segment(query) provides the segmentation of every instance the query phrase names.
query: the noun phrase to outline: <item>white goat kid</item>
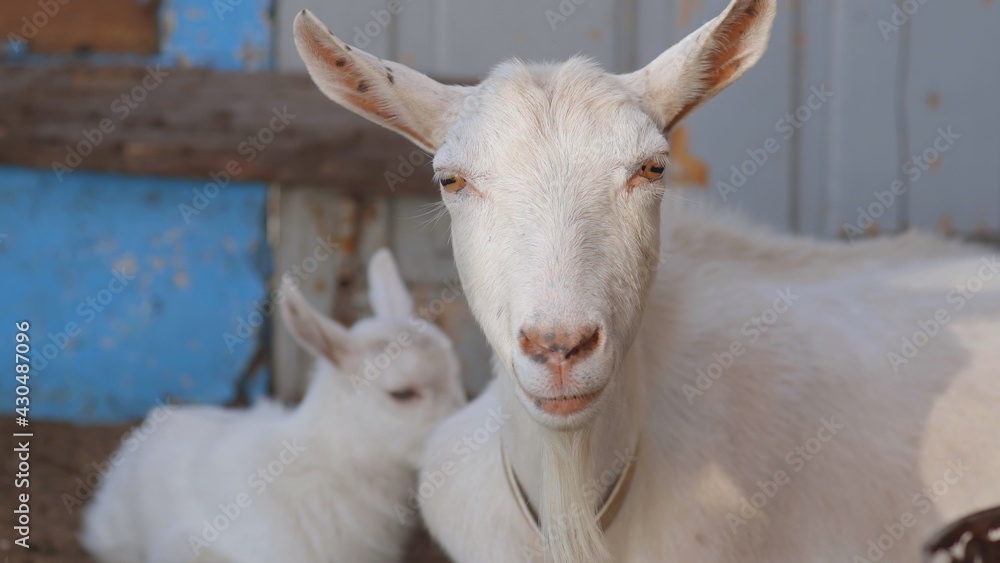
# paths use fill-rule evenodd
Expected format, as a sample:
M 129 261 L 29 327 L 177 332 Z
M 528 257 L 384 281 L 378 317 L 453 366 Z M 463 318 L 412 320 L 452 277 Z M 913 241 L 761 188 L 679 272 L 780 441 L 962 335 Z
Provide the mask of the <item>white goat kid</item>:
M 1000 501 L 1000 377 L 1000 303 L 995 262 L 980 263 L 979 249 L 916 237 L 846 246 L 780 238 L 716 222 L 705 225 L 662 203 L 668 132 L 686 115 L 738 78 L 763 55 L 776 9 L 774 0 L 734 0 L 724 12 L 636 73 L 616 77 L 579 58 L 557 65 L 499 64 L 478 87 L 446 86 L 399 64 L 379 60 L 336 39 L 307 11 L 295 20 L 295 42 L 316 84 L 334 101 L 405 136 L 435 155 L 434 165 L 451 218 L 454 255 L 471 306 L 495 352 L 498 378 L 480 398 L 440 426 L 423 460 L 422 509 L 430 530 L 455 560 L 466 563 L 526 561 L 646 563 L 654 561 L 742 562 L 916 561 L 920 541 L 941 523 Z M 485 444 L 468 441 L 498 411 L 510 417 Z M 910 350 L 900 343 L 923 329 L 929 334 Z
M 209 406 L 170 408 L 149 415 L 163 421 L 137 450 L 125 452 L 85 513 L 81 542 L 104 563 L 220 561 L 229 563 L 320 562 L 397 562 L 411 530 L 397 519 L 397 506 L 408 503 L 406 491 L 415 484 L 420 452 L 434 425 L 465 404 L 452 342 L 434 325 L 412 317 L 412 302 L 388 251 L 381 250 L 369 264 L 370 295 L 376 317 L 358 321 L 349 331 L 314 310 L 287 279 L 281 291 L 281 315 L 298 341 L 316 356 L 310 387 L 302 403 L 290 411 L 268 401 L 243 413 Z

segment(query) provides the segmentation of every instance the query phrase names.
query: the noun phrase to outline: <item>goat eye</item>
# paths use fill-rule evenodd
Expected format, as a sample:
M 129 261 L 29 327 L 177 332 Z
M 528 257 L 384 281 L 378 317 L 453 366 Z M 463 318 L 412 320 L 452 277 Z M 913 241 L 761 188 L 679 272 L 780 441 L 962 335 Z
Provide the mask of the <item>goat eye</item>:
M 444 176 L 440 181 L 441 187 L 446 191 L 450 193 L 457 193 L 466 187 L 467 182 L 462 176 L 458 175 Z
M 412 388 L 409 388 L 390 392 L 390 396 L 395 400 L 402 402 L 408 401 L 417 398 L 418 394 L 416 390 Z
M 651 159 L 643 163 L 637 174 L 651 181 L 655 181 L 662 178 L 665 168 L 664 164 Z
M 657 181 L 662 179 L 665 169 L 665 165 L 663 161 L 663 157 L 659 158 L 651 158 L 646 160 L 627 182 L 628 189 L 630 190 L 635 187 Z

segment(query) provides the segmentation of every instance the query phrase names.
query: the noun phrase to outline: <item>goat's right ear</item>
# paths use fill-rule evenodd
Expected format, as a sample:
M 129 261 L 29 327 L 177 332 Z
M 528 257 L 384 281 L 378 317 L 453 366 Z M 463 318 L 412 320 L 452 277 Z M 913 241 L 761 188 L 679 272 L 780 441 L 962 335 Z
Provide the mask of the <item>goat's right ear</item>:
M 445 85 L 403 65 L 383 60 L 346 44 L 336 37 L 309 10 L 302 10 L 294 20 L 294 42 L 313 80 L 324 94 L 347 109 L 406 137 L 431 154 L 435 153 L 441 144 L 453 118 L 470 88 L 466 87 Z
M 353 340 L 348 330 L 319 312 L 308 303 L 291 279 L 286 275 L 282 280 L 280 309 L 285 324 L 298 342 L 315 356 L 325 358 L 337 367 L 353 347 Z

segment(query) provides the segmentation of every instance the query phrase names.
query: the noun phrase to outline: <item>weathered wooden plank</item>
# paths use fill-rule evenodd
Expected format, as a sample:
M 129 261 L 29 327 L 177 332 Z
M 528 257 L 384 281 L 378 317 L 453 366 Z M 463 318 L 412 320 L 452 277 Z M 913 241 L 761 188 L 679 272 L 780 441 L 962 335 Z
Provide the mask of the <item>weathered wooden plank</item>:
M 278 215 L 280 233 L 275 252 L 275 274 L 272 286 L 276 289 L 280 287 L 282 276 L 286 275 L 297 281 L 302 294 L 313 306 L 327 315 L 334 316 L 344 262 L 352 258 L 355 250 L 355 206 L 353 201 L 330 190 L 313 188 L 296 187 L 279 189 Z M 274 378 L 274 396 L 288 403 L 296 403 L 304 394 L 308 383 L 307 372 L 314 359 L 295 340 L 282 322 L 276 318 L 272 335 Z M 348 322 L 352 319 L 339 318 L 339 322 Z
M 325 98 L 305 75 L 223 73 L 200 69 L 172 69 L 109 67 L 54 67 L 0 66 L 0 139 L 0 162 L 51 169 L 56 179 L 71 175 L 74 163 L 80 169 L 199 178 L 205 178 L 236 165 L 235 179 L 330 187 L 339 191 L 385 195 L 393 192 L 433 193 L 429 167 L 417 167 L 407 181 L 390 185 L 385 174 L 399 168 L 399 155 L 407 155 L 415 149 L 408 141 L 341 108 Z
M 94 0 L 83 2 L 72 0 L 5 0 L 0 6 L 0 34 L 6 41 L 8 50 L 19 51 L 24 48 L 34 54 L 107 53 L 156 54 L 159 48 L 157 14 L 160 2 L 156 0 L 141 3 L 134 0 Z
M 4 34 L 0 46 L 0 57 L 13 61 L 51 64 L 61 62 L 77 64 L 90 63 L 103 64 L 158 64 L 175 67 L 195 67 L 229 70 L 261 71 L 272 68 L 272 20 L 273 0 L 172 0 L 161 2 L 158 11 L 150 8 L 158 2 L 135 0 L 130 3 L 148 9 L 158 21 L 151 29 L 140 26 L 129 27 L 128 32 L 143 31 L 145 41 L 153 43 L 153 50 L 143 49 L 147 54 L 121 49 L 97 52 L 84 50 L 60 53 L 39 52 L 20 39 L 61 41 L 59 25 L 72 27 L 71 36 L 83 37 L 85 41 L 108 41 L 107 36 L 97 29 L 106 24 L 71 20 L 72 13 L 64 13 L 64 9 L 80 10 L 88 20 L 94 18 L 89 6 L 100 3 L 95 1 L 81 3 L 77 0 L 33 0 L 34 10 L 27 18 L 34 20 L 38 11 L 56 14 L 46 22 L 40 15 L 37 19 L 45 24 L 33 32 L 18 15 L 17 37 Z M 49 2 L 60 4 L 56 13 Z M 113 13 L 110 22 L 118 21 Z M 27 31 L 36 37 L 26 37 Z

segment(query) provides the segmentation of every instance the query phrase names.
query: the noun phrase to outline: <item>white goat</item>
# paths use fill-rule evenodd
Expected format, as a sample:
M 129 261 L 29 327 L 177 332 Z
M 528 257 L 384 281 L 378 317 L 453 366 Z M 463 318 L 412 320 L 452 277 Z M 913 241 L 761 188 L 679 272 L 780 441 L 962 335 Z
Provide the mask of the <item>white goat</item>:
M 111 457 L 116 466 L 85 513 L 81 542 L 103 563 L 262 562 L 388 562 L 398 561 L 411 528 L 397 518 L 398 506 L 407 506 L 407 490 L 415 484 L 420 451 L 435 424 L 465 404 L 451 341 L 433 325 L 412 316 L 412 301 L 387 250 L 375 253 L 369 265 L 370 295 L 376 317 L 357 322 L 349 331 L 312 308 L 287 278 L 278 296 L 284 321 L 300 343 L 317 357 L 309 389 L 301 405 L 289 411 L 269 401 L 242 412 L 206 406 L 157 409 L 148 416 L 164 421 L 138 449 Z
M 662 204 L 669 132 L 681 119 L 744 74 L 764 53 L 776 9 L 776 0 L 733 0 L 726 11 L 635 73 L 614 76 L 579 58 L 553 65 L 500 64 L 477 87 L 450 86 L 345 45 L 306 11 L 295 22 L 295 42 L 317 86 L 334 101 L 411 139 L 434 157 L 443 200 L 451 216 L 453 248 L 467 298 L 496 355 L 497 379 L 483 396 L 442 425 L 432 438 L 422 464 L 421 503 L 429 529 L 456 561 L 467 563 L 526 561 L 646 563 L 655 561 L 750 562 L 917 561 L 919 542 L 941 523 L 1000 501 L 1000 263 L 979 248 L 914 237 L 844 246 L 761 235 L 736 225 L 704 224 Z

